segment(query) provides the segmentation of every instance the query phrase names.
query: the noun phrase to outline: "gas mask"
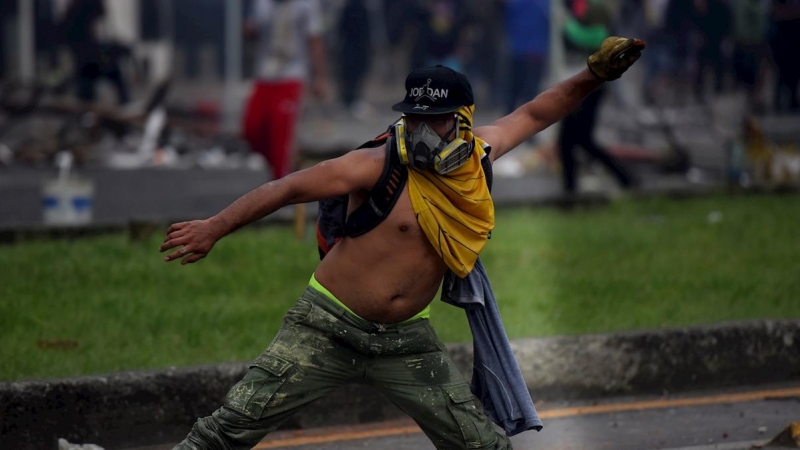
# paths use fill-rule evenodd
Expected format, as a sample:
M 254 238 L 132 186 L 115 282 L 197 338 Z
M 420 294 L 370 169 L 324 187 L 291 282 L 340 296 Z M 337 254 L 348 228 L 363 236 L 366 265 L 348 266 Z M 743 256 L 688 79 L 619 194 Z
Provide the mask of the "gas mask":
M 431 170 L 443 175 L 457 169 L 467 162 L 471 156 L 473 149 L 473 144 L 457 137 L 450 142 L 443 140 L 427 123 L 423 122 L 411 133 L 406 132 L 406 120 L 402 119 L 395 124 L 395 132 L 398 154 L 402 163 L 421 170 Z M 459 131 L 459 120 L 456 116 L 453 128 L 448 132 L 448 136 L 454 132 L 458 137 Z

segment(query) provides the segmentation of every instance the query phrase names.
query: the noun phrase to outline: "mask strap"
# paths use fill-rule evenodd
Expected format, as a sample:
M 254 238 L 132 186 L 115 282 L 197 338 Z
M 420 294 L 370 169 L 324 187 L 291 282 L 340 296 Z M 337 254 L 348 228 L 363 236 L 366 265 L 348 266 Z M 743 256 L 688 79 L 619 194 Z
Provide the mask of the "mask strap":
M 459 137 L 459 119 L 457 114 L 454 114 L 454 123 L 453 127 L 449 130 L 447 135 L 448 137 L 451 133 L 455 132 L 454 140 L 455 139 Z
M 455 136 L 453 141 L 458 138 L 459 127 L 458 125 L 459 123 L 457 115 L 454 115 L 454 119 L 455 118 L 453 127 L 449 130 L 445 136 L 439 138 L 439 143 L 436 148 L 436 151 L 440 151 L 449 145 L 452 141 L 447 140 L 450 135 L 455 132 Z

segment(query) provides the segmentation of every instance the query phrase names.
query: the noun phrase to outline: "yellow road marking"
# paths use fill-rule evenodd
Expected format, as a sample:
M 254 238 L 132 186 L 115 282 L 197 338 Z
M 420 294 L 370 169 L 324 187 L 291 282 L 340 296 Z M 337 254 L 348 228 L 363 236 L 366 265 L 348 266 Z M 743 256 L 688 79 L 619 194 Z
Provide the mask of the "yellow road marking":
M 615 412 L 704 405 L 747 402 L 775 398 L 782 398 L 800 396 L 800 387 L 727 394 L 705 397 L 670 399 L 576 407 L 539 411 L 539 418 L 547 419 Z M 397 426 L 371 430 L 344 432 L 315 436 L 288 438 L 263 442 L 253 448 L 256 450 L 284 447 L 290 447 L 331 442 L 421 433 L 420 427 L 414 426 Z

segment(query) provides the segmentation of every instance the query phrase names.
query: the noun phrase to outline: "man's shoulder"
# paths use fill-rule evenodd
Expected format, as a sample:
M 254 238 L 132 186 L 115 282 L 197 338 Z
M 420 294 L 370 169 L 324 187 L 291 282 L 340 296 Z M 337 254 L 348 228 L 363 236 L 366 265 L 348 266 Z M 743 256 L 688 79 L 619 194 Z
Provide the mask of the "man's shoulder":
M 474 135 L 482 140 L 490 148 L 488 152 L 491 163 L 495 157 L 491 154 L 497 151 L 501 142 L 501 137 L 502 130 L 500 127 L 493 125 L 488 125 L 475 128 Z
M 361 148 L 350 151 L 346 155 L 355 170 L 362 172 L 365 176 L 378 178 L 384 171 L 387 161 L 386 144 L 382 144 L 376 147 Z

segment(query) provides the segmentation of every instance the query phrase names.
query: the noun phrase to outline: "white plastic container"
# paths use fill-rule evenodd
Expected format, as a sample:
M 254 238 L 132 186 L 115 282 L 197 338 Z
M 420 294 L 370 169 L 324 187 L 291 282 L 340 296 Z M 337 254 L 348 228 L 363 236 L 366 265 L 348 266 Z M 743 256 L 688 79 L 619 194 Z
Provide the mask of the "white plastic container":
M 94 193 L 94 185 L 93 181 L 80 178 L 70 174 L 72 163 L 72 153 L 63 152 L 57 156 L 57 165 L 60 169 L 58 178 L 45 181 L 42 188 L 42 197 L 43 219 L 45 225 L 84 225 L 92 222 Z
M 92 223 L 92 210 L 94 195 L 94 187 L 92 181 L 73 178 L 65 180 L 58 179 L 46 181 L 43 186 L 43 216 L 45 225 L 80 225 Z

